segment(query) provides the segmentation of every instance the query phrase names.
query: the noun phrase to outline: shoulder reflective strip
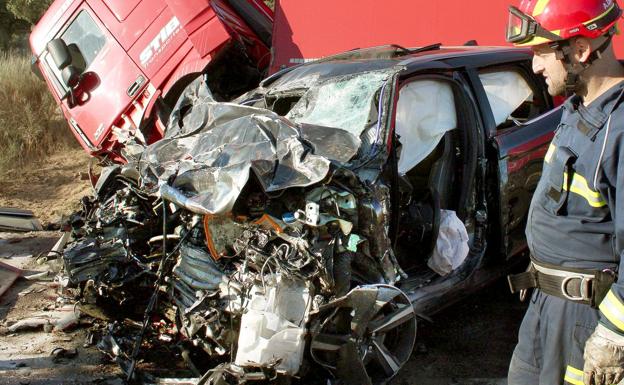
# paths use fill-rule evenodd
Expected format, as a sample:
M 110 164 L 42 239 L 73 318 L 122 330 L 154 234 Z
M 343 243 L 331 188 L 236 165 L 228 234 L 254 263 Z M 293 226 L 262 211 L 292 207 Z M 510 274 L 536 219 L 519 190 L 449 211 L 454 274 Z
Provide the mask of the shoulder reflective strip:
M 577 194 L 583 197 L 587 201 L 590 206 L 597 208 L 603 207 L 607 205 L 606 201 L 602 197 L 599 192 L 590 189 L 587 181 L 582 175 L 575 173 L 573 176 L 570 186 L 570 190 L 569 191 Z M 563 189 L 566 191 L 568 183 L 568 174 L 564 172 L 564 178 Z
M 601 19 L 606 16 L 609 12 L 611 12 L 614 7 L 616 6 L 615 3 L 604 12 L 598 16 L 588 21 L 583 23 L 584 25 L 588 25 L 597 21 Z
M 613 324 L 620 329 L 620 331 L 624 332 L 624 306 L 616 296 L 611 289 L 599 307 L 601 313 Z
M 538 0 L 533 11 L 532 16 L 535 17 L 541 14 L 545 9 L 549 2 L 549 0 Z
M 583 371 L 582 371 L 571 366 L 567 366 L 567 367 L 564 379 L 565 381 L 574 385 L 584 385 L 583 380 Z
M 555 153 L 556 147 L 555 145 L 551 143 L 545 156 L 545 158 L 544 158 L 547 163 L 550 163 L 550 161 L 554 153 Z

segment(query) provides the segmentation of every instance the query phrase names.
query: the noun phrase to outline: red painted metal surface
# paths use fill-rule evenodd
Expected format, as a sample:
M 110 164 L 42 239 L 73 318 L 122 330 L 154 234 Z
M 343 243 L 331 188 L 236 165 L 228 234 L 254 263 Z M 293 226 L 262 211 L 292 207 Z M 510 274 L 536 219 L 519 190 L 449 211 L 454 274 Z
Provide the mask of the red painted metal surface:
M 274 72 L 284 66 L 289 66 L 302 61 L 321 57 L 352 49 L 387 44 L 397 44 L 407 47 L 421 46 L 439 42 L 445 45 L 461 45 L 474 38 L 480 45 L 508 45 L 505 41 L 505 29 L 508 18 L 507 6 L 511 4 L 517 5 L 520 0 L 479 0 L 475 1 L 459 0 L 434 1 L 416 0 L 411 1 L 403 0 L 318 0 L 312 1 L 290 0 L 276 0 L 275 27 L 273 37 L 274 56 L 271 71 Z M 615 45 L 618 56 L 624 58 L 624 36 L 620 35 L 615 37 Z
M 201 72 L 218 52 L 229 42 L 236 40 L 244 45 L 250 58 L 262 69 L 268 67 L 270 51 L 236 12 L 232 10 L 224 0 L 130 0 L 55 0 L 35 27 L 30 37 L 31 48 L 46 81 L 78 141 L 91 154 L 107 154 L 115 160 L 120 160 L 117 151 L 119 144 L 114 129 L 118 128 L 136 130 L 144 120 L 150 117 L 154 104 L 153 95 L 166 95 L 178 80 L 188 75 Z M 68 98 L 61 100 L 63 91 L 56 85 L 59 81 L 42 62 L 46 54 L 46 44 L 52 39 L 59 36 L 80 11 L 88 12 L 103 34 L 106 42 L 87 70 L 93 80 L 87 90 L 81 82 L 77 104 L 70 103 Z M 271 23 L 273 19 L 272 11 L 259 0 L 244 0 Z M 155 141 L 160 137 L 158 129 L 146 128 L 148 138 Z

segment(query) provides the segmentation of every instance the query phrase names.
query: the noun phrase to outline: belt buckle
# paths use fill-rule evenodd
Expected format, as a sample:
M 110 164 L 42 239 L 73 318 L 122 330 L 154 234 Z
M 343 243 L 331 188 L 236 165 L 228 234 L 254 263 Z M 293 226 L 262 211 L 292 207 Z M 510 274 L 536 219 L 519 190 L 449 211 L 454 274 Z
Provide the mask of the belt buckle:
M 592 278 L 585 277 L 581 276 L 569 276 L 564 278 L 561 284 L 561 291 L 564 297 L 565 297 L 569 300 L 574 301 L 588 301 L 592 299 L 589 295 L 590 289 L 590 283 L 592 282 Z M 567 283 L 574 279 L 580 279 L 580 296 L 574 296 L 569 294 L 566 289 Z

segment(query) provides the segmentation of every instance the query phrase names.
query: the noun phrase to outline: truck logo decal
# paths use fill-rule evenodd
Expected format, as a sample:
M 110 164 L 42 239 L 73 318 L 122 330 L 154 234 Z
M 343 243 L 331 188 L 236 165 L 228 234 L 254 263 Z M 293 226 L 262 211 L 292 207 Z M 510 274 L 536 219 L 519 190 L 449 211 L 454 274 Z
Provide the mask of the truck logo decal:
M 171 39 L 180 29 L 180 21 L 174 16 L 160 31 L 141 53 L 140 58 L 141 64 L 144 68 L 151 63 L 156 56 L 162 52 Z

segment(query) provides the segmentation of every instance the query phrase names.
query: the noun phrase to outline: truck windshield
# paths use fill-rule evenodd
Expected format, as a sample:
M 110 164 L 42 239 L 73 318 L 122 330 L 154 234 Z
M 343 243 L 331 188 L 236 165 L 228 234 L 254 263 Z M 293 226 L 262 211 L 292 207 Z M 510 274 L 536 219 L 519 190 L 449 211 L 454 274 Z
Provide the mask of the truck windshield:
M 88 68 L 105 44 L 106 40 L 105 36 L 87 12 L 82 10 L 61 36 L 71 50 L 74 44 L 84 60 L 84 69 Z
M 106 37 L 88 13 L 83 10 L 76 17 L 60 36 L 68 47 L 72 56 L 72 65 L 76 66 L 82 73 L 87 69 L 104 46 L 106 42 Z M 60 96 L 65 95 L 68 89 L 62 81 L 61 73 L 54 63 L 50 55 L 46 52 L 43 57 L 43 61 L 47 70 L 54 75 L 54 83 Z

